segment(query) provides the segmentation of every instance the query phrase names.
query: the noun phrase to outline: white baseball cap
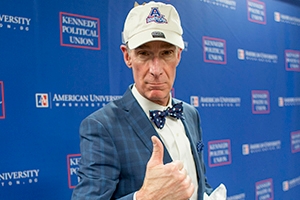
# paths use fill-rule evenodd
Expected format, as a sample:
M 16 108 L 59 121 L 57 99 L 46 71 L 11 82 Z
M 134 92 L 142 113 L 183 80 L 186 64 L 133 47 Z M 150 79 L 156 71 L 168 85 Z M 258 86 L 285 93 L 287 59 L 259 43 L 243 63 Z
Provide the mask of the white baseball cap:
M 146 4 L 135 6 L 129 13 L 125 21 L 124 28 L 122 33 L 122 37 L 123 43 L 128 45 L 129 49 L 134 49 L 143 44 L 152 41 L 163 41 L 167 42 L 184 49 L 184 43 L 182 38 L 183 30 L 182 30 L 180 18 L 177 11 L 172 5 L 159 2 L 154 2 L 152 1 Z

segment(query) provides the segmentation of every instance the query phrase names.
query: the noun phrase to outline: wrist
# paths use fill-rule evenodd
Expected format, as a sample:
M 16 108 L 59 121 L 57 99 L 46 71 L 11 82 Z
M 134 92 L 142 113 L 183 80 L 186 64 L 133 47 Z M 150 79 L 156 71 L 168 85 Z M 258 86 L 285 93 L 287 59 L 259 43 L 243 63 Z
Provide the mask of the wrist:
M 153 199 L 150 195 L 152 194 L 147 194 L 147 192 L 142 188 L 135 193 L 135 197 L 136 199 L 134 200 L 151 200 Z
M 135 195 L 135 200 L 144 200 L 143 197 L 143 192 L 140 190 L 136 192 Z

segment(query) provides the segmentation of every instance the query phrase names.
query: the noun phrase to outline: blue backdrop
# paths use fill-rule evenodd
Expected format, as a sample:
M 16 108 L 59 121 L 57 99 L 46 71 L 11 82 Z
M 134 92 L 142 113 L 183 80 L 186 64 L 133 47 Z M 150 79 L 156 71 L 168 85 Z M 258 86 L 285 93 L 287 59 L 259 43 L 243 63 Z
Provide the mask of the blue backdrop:
M 208 180 L 214 188 L 222 182 L 227 186 L 229 200 L 259 199 L 300 200 L 300 11 L 300 1 L 260 0 L 167 0 L 162 2 L 174 4 L 181 16 L 183 28 L 185 45 L 172 94 L 176 97 L 194 105 L 200 112 L 205 145 L 204 149 Z M 34 0 L 0 1 L 0 137 L 0 199 L 8 200 L 13 199 L 70 199 L 72 190 L 78 182 L 76 174 L 80 157 L 78 127 L 84 117 L 122 95 L 128 86 L 133 82 L 131 72 L 124 63 L 120 49 L 122 28 L 127 13 L 133 7 L 134 1 L 102 0 L 54 0 L 50 1 Z

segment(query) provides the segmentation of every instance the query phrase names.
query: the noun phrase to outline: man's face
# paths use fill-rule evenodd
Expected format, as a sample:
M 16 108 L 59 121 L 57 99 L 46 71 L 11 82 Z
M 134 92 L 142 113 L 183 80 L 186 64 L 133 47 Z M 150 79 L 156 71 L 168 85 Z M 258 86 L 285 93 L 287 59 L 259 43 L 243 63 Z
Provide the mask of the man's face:
M 132 50 L 128 50 L 123 44 L 121 47 L 124 57 L 125 62 L 129 68 L 132 68 L 134 81 L 137 89 L 141 95 L 151 101 L 164 106 L 168 104 L 171 89 L 172 89 L 176 74 L 176 68 L 179 63 L 181 56 L 182 50 L 173 45 L 165 42 L 159 41 L 152 41 L 154 42 L 149 42 L 142 45 Z

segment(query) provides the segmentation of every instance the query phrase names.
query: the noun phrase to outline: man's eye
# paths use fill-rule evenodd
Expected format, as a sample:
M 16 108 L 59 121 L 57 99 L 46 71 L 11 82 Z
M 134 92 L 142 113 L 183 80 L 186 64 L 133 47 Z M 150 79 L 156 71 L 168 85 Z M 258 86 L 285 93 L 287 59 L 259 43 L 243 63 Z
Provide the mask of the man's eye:
M 171 50 L 167 50 L 162 53 L 162 54 L 166 56 L 172 55 L 173 53 L 173 51 Z
M 144 56 L 148 56 L 150 54 L 146 51 L 141 51 L 137 53 L 139 54 L 138 55 Z

